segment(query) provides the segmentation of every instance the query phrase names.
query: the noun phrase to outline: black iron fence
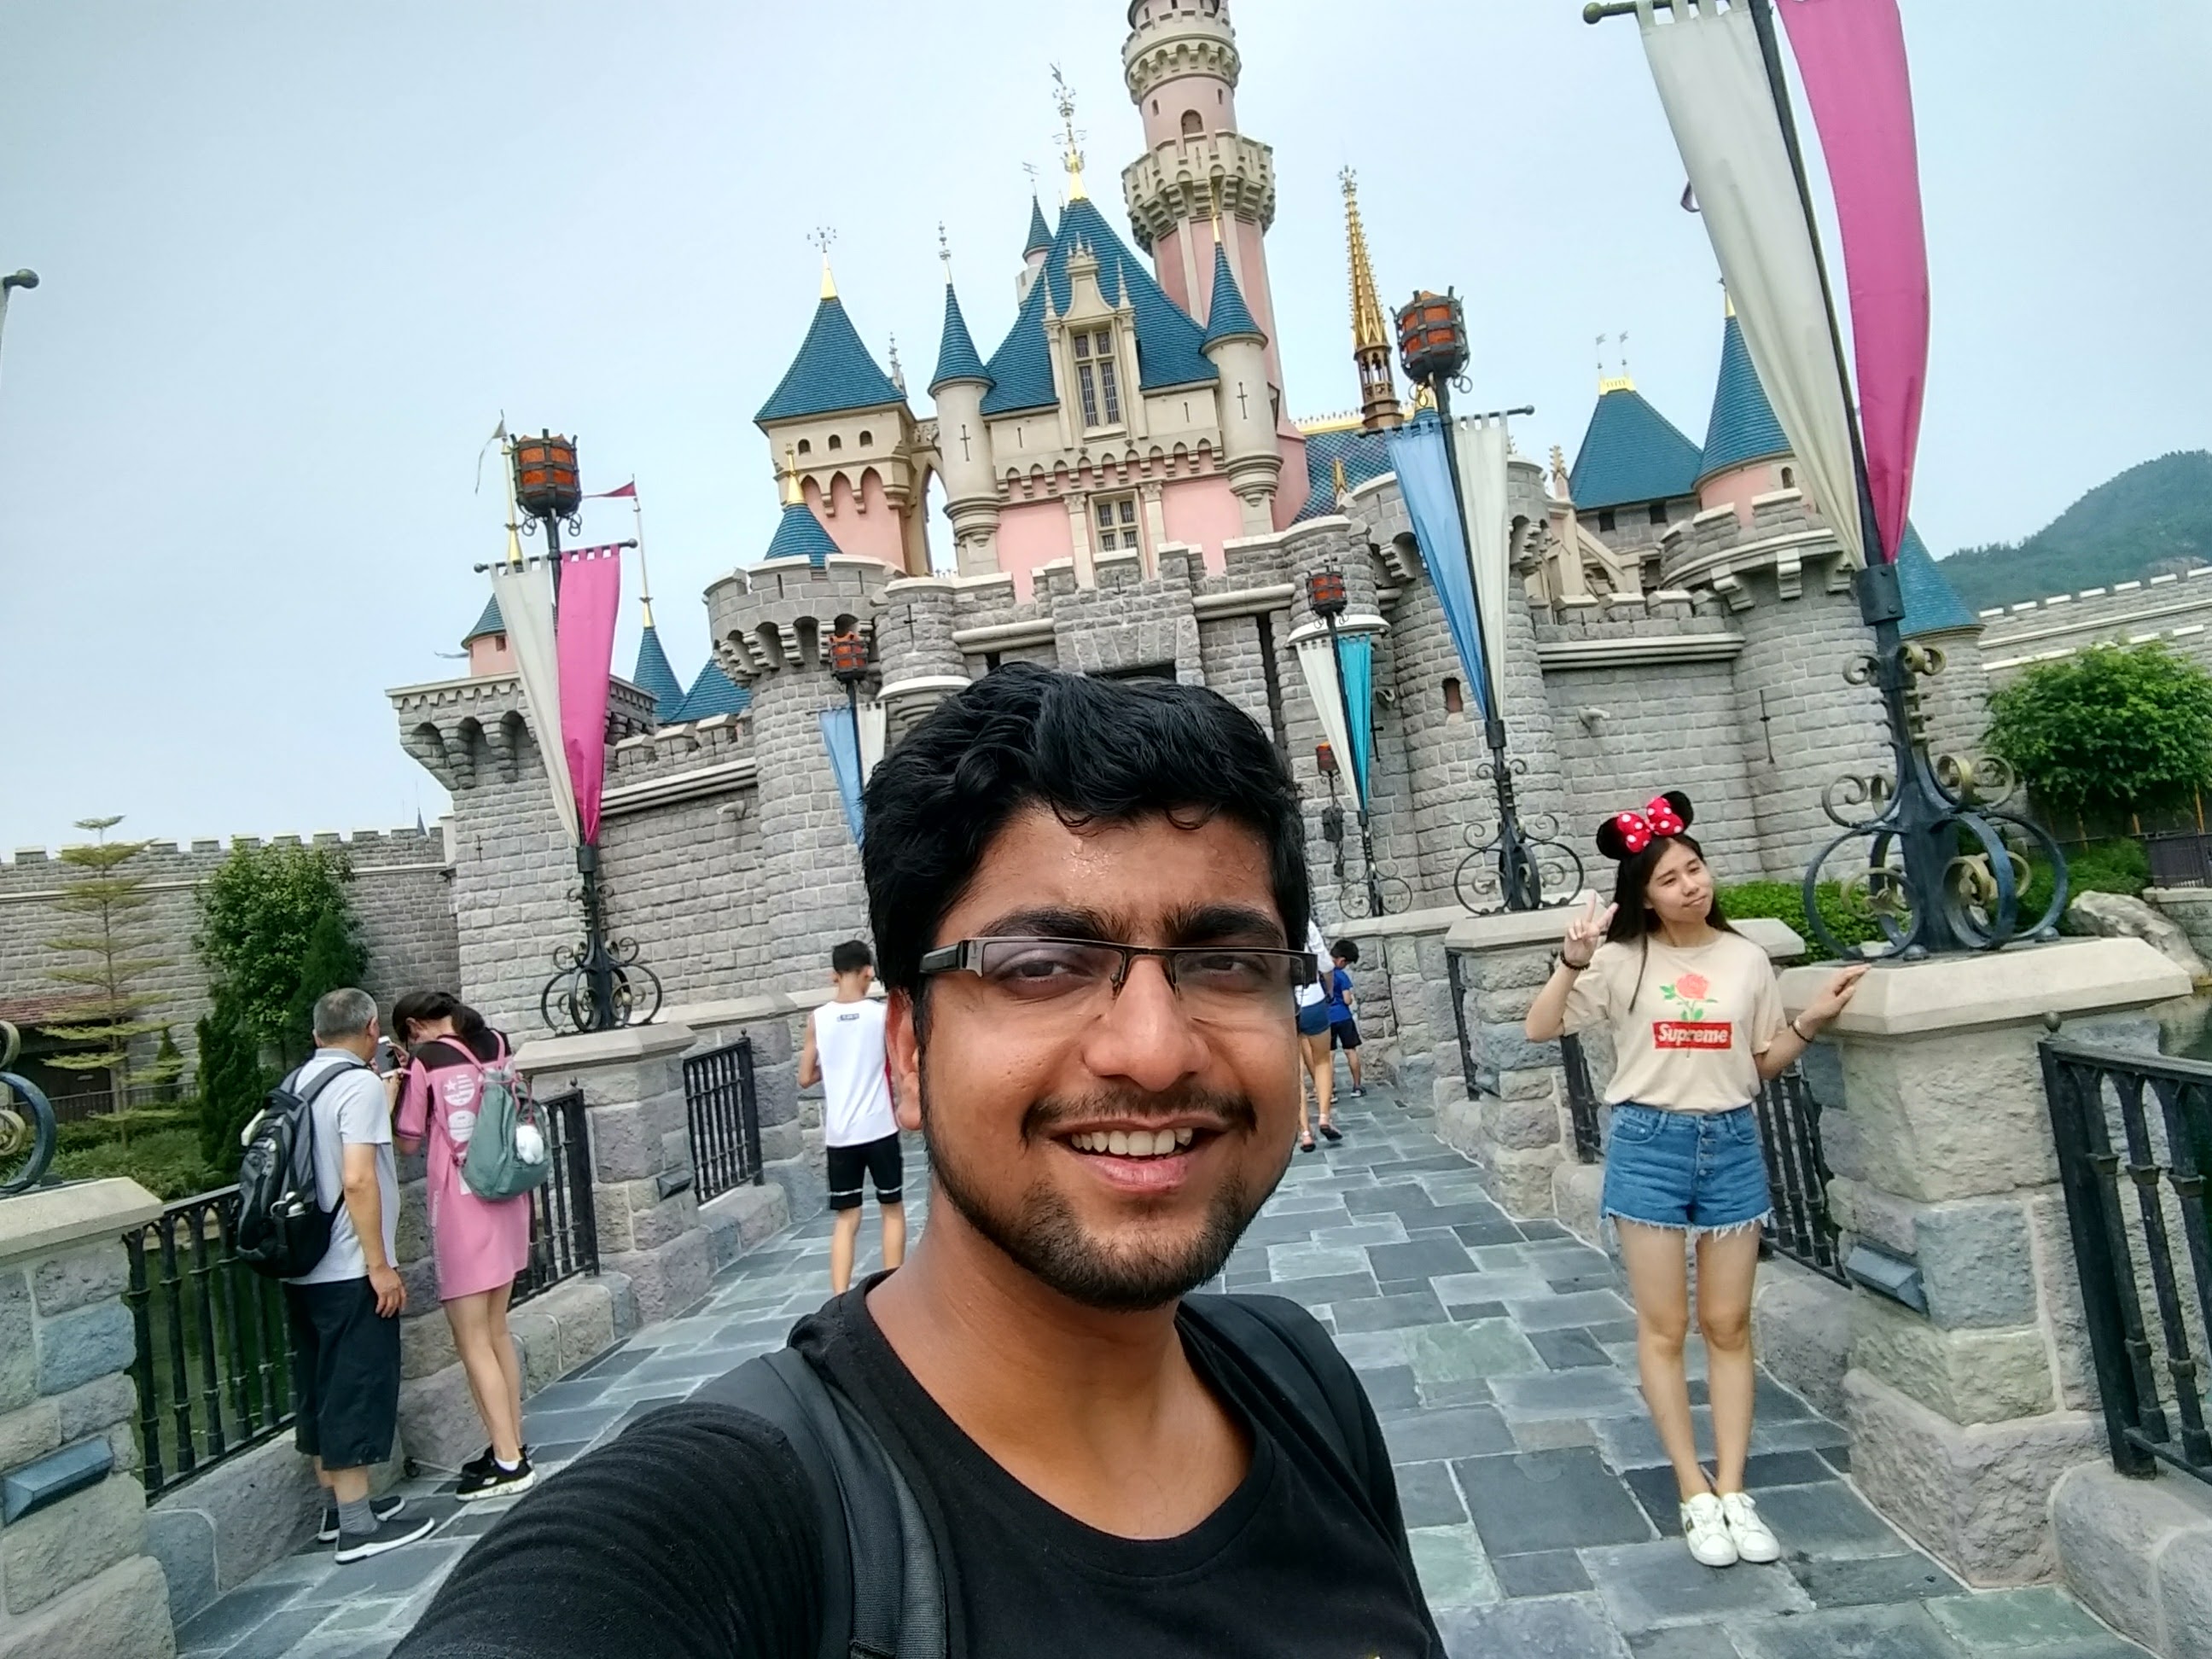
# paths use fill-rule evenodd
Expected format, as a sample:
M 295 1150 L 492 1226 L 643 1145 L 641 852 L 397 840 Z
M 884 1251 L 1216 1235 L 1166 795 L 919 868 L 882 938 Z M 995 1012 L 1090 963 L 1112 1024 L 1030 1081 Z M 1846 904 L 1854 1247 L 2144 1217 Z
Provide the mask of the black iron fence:
M 580 1089 L 540 1099 L 550 1136 L 551 1177 L 531 1194 L 532 1224 L 530 1260 L 514 1287 L 513 1300 L 519 1304 L 574 1276 L 599 1272 L 599 1258 L 586 1103 Z
M 207 1466 L 268 1438 L 293 1419 L 292 1350 L 281 1287 L 236 1260 L 233 1230 L 238 1188 L 231 1187 L 174 1202 L 158 1218 L 125 1236 L 131 1280 L 125 1296 L 135 1328 L 134 1377 L 139 1404 L 143 1483 L 149 1496 L 157 1495 Z
M 2212 1483 L 2212 1434 L 2207 1428 L 2208 1332 L 2212 1332 L 2212 1237 L 2208 1237 L 2205 1176 L 2212 1167 L 2212 1065 L 2112 1050 L 2053 1039 L 2041 1045 L 2045 1085 L 2095 1372 L 2114 1465 L 2124 1474 L 2149 1475 L 2161 1461 Z
M 702 1203 L 744 1183 L 759 1184 L 764 1180 L 752 1042 L 742 1036 L 730 1044 L 685 1058 L 684 1076 L 696 1195 Z
M 2153 833 L 2141 837 L 2148 855 L 2153 887 L 2212 886 L 2212 835 L 2199 831 L 2179 833 Z
M 1823 1153 L 1820 1122 L 1821 1109 L 1798 1066 L 1765 1083 L 1754 1103 L 1768 1174 L 1771 1212 L 1764 1232 L 1768 1248 L 1843 1283 L 1837 1228 L 1829 1212 L 1826 1188 L 1832 1174 Z M 1571 1035 L 1561 1039 L 1573 1149 L 1577 1160 L 1588 1165 L 1602 1159 L 1602 1107 L 1579 1038 Z

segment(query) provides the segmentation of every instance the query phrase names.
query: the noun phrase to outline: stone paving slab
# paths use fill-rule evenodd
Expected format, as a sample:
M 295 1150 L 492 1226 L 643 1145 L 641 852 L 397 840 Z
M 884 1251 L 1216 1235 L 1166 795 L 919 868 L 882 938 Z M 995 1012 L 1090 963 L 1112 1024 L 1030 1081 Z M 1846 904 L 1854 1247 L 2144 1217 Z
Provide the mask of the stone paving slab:
M 1632 1314 L 1611 1261 L 1550 1220 L 1515 1221 L 1487 1198 L 1473 1168 L 1433 1138 L 1430 1115 L 1379 1091 L 1340 1103 L 1344 1142 L 1294 1160 L 1282 1186 L 1233 1254 L 1218 1287 L 1291 1295 L 1330 1327 L 1367 1388 L 1394 1457 L 1418 1568 L 1455 1659 L 2119 1659 L 2144 1650 L 2114 1636 L 2061 1589 L 1971 1592 L 1864 1504 L 1850 1485 L 1844 1431 L 1763 1375 L 1749 1482 L 1785 1547 L 1782 1563 L 1712 1571 L 1692 1562 L 1675 1530 L 1674 1481 L 1640 1404 Z M 543 1469 L 557 1468 L 647 1412 L 781 1341 L 791 1323 L 827 1297 L 828 1218 L 820 1216 L 731 1266 L 698 1307 L 638 1334 L 528 1401 L 526 1429 Z M 447 1481 L 402 1488 L 441 1518 L 433 1538 L 357 1567 L 336 1568 L 328 1546 L 309 1547 L 219 1600 L 179 1632 L 179 1659 L 381 1659 L 418 1617 L 452 1565 L 507 1504 L 459 1504 Z M 1689 1370 L 1702 1443 L 1710 1449 L 1702 1351 L 1692 1338 Z M 908 1182 L 910 1227 L 926 1220 L 927 1182 Z M 873 1208 L 863 1230 L 862 1271 L 875 1260 Z

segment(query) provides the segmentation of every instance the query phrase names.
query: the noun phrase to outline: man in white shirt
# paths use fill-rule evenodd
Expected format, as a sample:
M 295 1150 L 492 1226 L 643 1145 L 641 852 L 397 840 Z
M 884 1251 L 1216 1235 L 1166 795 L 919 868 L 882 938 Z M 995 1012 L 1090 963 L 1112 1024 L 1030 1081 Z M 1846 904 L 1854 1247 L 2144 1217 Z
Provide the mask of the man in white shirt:
M 363 1560 L 428 1534 L 435 1517 L 398 1519 L 404 1498 L 369 1499 L 370 1470 L 392 1455 L 401 1369 L 398 1316 L 405 1305 L 405 1290 L 394 1265 L 398 1204 L 388 1085 L 370 1065 L 380 1039 L 376 1004 L 364 991 L 342 988 L 319 998 L 312 1014 L 316 1050 L 286 1085 L 309 1103 L 318 1203 L 332 1214 L 329 1248 L 316 1267 L 284 1286 L 295 1352 L 295 1437 L 299 1449 L 311 1455 L 335 1508 L 325 1510 L 322 1538 L 337 1543 L 340 1565 Z
M 850 1285 L 866 1182 L 872 1180 L 882 1216 L 884 1265 L 887 1270 L 901 1265 L 905 1249 L 902 1152 L 889 1083 L 885 1042 L 885 1004 L 867 995 L 874 975 L 872 952 L 866 943 L 855 939 L 836 945 L 831 957 L 835 998 L 815 1010 L 808 1023 L 799 1066 L 799 1086 L 823 1084 L 823 1128 L 828 1164 L 828 1204 L 834 1215 L 830 1263 L 833 1291 L 842 1295 Z

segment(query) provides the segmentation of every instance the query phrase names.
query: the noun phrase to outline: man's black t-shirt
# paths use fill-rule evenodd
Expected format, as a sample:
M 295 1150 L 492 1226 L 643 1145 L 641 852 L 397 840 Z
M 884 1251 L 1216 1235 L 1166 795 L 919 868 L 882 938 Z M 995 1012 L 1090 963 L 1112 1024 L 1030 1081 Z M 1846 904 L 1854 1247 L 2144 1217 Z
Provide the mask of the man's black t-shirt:
M 1251 1432 L 1252 1466 L 1238 1488 L 1199 1526 L 1173 1540 L 1130 1540 L 1092 1529 L 1036 1497 L 1005 1472 L 946 1416 L 897 1358 L 866 1311 L 862 1285 L 799 1325 L 793 1343 L 853 1399 L 915 1488 L 938 1539 L 945 1575 L 951 1655 L 984 1656 L 1311 1656 L 1313 1659 L 1419 1659 L 1440 1652 L 1425 1604 L 1398 1561 L 1395 1492 L 1378 1528 L 1341 1475 L 1189 1320 L 1179 1324 L 1194 1368 Z M 462 1561 L 397 1656 L 401 1659 L 477 1659 L 648 1654 L 698 1659 L 815 1659 L 821 1631 L 820 1527 L 803 1471 L 779 1431 L 743 1411 L 704 1404 L 672 1407 L 648 1418 L 528 1498 Z M 1372 1466 L 1387 1470 L 1389 1455 L 1370 1411 L 1362 1411 Z

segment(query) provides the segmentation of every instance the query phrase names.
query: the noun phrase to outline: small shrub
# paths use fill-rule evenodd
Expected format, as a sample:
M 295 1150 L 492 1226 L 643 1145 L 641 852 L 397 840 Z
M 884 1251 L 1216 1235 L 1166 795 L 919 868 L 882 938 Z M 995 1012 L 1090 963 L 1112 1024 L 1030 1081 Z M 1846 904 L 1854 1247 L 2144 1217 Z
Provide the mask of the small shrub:
M 1734 921 L 1765 917 L 1783 921 L 1801 936 L 1815 952 L 1822 948 L 1808 922 L 1803 908 L 1802 883 L 1757 880 L 1720 886 L 1717 895 L 1723 915 Z M 1845 903 L 1839 883 L 1825 883 L 1818 889 L 1817 898 L 1820 915 L 1839 943 L 1848 947 L 1882 939 L 1880 928 L 1871 919 L 1854 914 Z
M 197 1131 L 200 1115 L 197 1102 L 170 1107 L 160 1107 L 99 1115 L 60 1124 L 58 1129 L 57 1149 L 64 1153 L 112 1145 L 128 1145 L 146 1135 L 181 1128 Z
M 132 1179 L 164 1200 L 173 1200 L 228 1185 L 235 1181 L 235 1172 L 213 1169 L 200 1158 L 197 1127 L 189 1123 L 133 1136 L 127 1145 L 118 1139 L 57 1153 L 53 1171 L 65 1180 L 122 1176 Z

